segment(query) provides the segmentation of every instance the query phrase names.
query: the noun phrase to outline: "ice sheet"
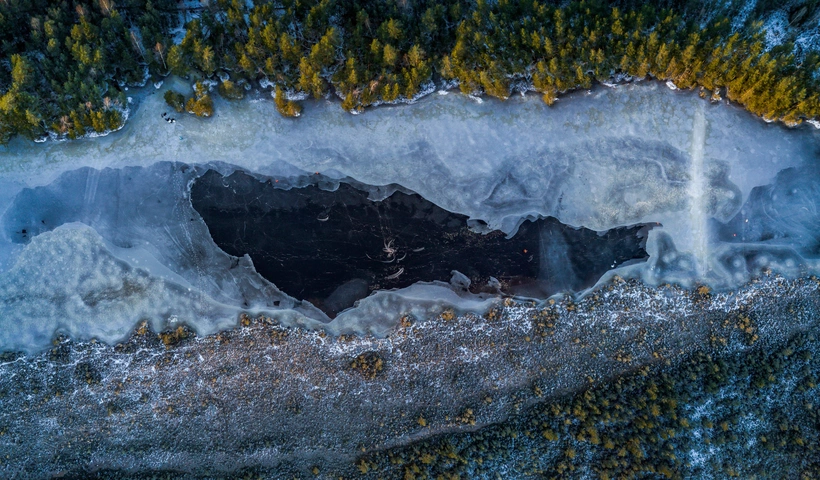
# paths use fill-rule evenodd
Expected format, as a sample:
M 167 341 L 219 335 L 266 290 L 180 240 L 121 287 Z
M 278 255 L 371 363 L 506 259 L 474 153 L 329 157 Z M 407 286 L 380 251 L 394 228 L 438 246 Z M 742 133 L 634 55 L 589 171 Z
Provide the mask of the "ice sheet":
M 140 320 L 149 320 L 155 329 L 173 325 L 177 322 L 189 323 L 202 333 L 211 333 L 234 324 L 233 318 L 238 312 L 237 307 L 220 304 L 192 289 L 163 280 L 114 257 L 106 247 L 102 237 L 85 225 L 72 223 L 35 237 L 25 248 L 14 266 L 0 275 L 0 315 L 3 327 L 0 331 L 0 344 L 4 349 L 25 350 L 49 345 L 56 331 L 77 338 L 98 338 L 112 343 L 127 335 Z
M 478 103 L 460 95 L 433 96 L 410 106 L 382 107 L 354 117 L 328 101 L 306 102 L 303 118 L 297 121 L 278 117 L 270 100 L 259 99 L 229 104 L 217 101 L 217 117 L 206 121 L 186 115 L 170 125 L 161 118 L 163 91 L 172 81 L 154 94 L 147 94 L 124 130 L 103 138 L 57 143 L 32 144 L 17 140 L 0 151 L 0 270 L 2 321 L 16 324 L 16 336 L 4 336 L 0 348 L 44 347 L 56 327 L 81 337 L 96 336 L 112 342 L 144 315 L 161 327 L 176 317 L 203 331 L 235 323 L 237 311 L 270 312 L 284 323 L 314 327 L 327 319 L 310 305 L 285 295 L 255 272 L 250 258 L 233 258 L 217 248 L 188 198 L 189 183 L 209 167 L 226 174 L 238 168 L 297 187 L 318 172 L 330 188 L 337 178 L 372 185 L 372 198 L 383 197 L 397 188 L 416 192 L 443 208 L 485 221 L 489 226 L 512 234 L 523 219 L 551 215 L 566 224 L 600 230 L 638 223 L 660 223 L 646 242 L 651 261 L 618 270 L 621 275 L 639 276 L 651 284 L 670 281 L 689 285 L 704 282 L 717 287 L 733 287 L 766 267 L 792 274 L 817 271 L 819 180 L 814 170 L 820 133 L 811 127 L 792 129 L 766 123 L 733 106 L 707 103 L 692 92 L 673 92 L 653 82 L 576 93 L 550 108 L 534 97 L 515 97 L 504 103 L 493 100 Z M 328 330 L 385 333 L 406 312 L 426 315 L 450 305 L 479 309 L 491 300 L 458 296 L 444 284 L 422 284 L 397 292 L 378 292 L 325 326 Z M 116 299 L 117 278 L 130 276 L 147 285 L 136 303 Z M 112 298 L 108 316 L 78 302 L 85 295 L 95 298 L 94 288 Z M 73 270 L 49 270 L 61 253 L 70 251 Z M 62 297 L 81 287 L 85 289 L 68 309 Z M 45 272 L 53 277 L 42 295 L 34 293 Z M 92 229 L 57 228 L 76 221 Z M 84 274 L 99 280 L 87 285 L 77 279 Z M 25 288 L 28 296 L 12 293 Z

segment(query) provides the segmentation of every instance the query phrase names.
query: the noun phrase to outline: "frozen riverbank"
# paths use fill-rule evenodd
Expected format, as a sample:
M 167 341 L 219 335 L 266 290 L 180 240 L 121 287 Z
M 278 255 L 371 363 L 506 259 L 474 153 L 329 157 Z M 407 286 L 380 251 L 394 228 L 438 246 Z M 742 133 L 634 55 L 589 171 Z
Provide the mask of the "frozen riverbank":
M 281 119 L 267 98 L 217 106 L 218 115 L 208 121 L 186 116 L 168 124 L 161 90 L 145 96 L 124 129 L 106 137 L 72 142 L 33 144 L 16 141 L 2 151 L 0 182 L 0 294 L 4 317 L 13 328 L 0 339 L 1 348 L 34 349 L 47 345 L 55 330 L 112 341 L 123 338 L 140 319 L 148 318 L 159 331 L 170 321 L 186 323 L 203 335 L 234 324 L 239 312 L 266 313 L 287 324 L 320 327 L 322 315 L 310 305 L 283 294 L 253 271 L 252 259 L 231 257 L 218 249 L 190 202 L 189 184 L 209 168 L 225 174 L 240 169 L 289 189 L 317 181 L 332 190 L 340 179 L 370 185 L 372 199 L 384 198 L 398 188 L 410 190 L 444 209 L 467 216 L 506 233 L 513 233 L 524 219 L 551 216 L 568 225 L 599 230 L 640 223 L 658 223 L 646 242 L 649 262 L 619 269 L 621 275 L 638 277 L 650 284 L 672 281 L 689 286 L 703 282 L 716 287 L 733 287 L 768 267 L 792 276 L 815 271 L 814 251 L 820 223 L 814 207 L 820 200 L 820 174 L 815 167 L 820 132 L 810 127 L 790 130 L 758 120 L 740 109 L 723 104 L 709 105 L 692 93 L 673 92 L 656 83 L 640 83 L 571 94 L 550 109 L 534 97 L 515 97 L 504 103 L 490 100 L 479 103 L 460 95 L 435 95 L 408 106 L 382 107 L 354 117 L 325 101 L 307 103 L 302 120 Z M 446 285 L 417 285 L 405 291 L 376 293 L 326 326 L 330 331 L 387 334 L 404 312 L 431 316 L 450 305 L 480 313 L 492 299 L 458 295 Z

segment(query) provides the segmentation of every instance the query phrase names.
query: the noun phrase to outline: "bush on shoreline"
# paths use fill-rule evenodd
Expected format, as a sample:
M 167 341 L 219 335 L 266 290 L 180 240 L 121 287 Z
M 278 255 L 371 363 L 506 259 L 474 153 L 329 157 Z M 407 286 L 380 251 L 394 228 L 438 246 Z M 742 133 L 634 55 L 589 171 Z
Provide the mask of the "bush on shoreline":
M 301 115 L 302 109 L 300 105 L 293 101 L 287 99 L 285 93 L 280 86 L 275 86 L 274 96 L 275 104 L 278 112 L 285 117 L 297 117 Z
M 167 104 L 180 114 L 185 110 L 185 97 L 181 94 L 172 90 L 167 90 L 164 95 L 164 98 Z
M 194 97 L 188 99 L 186 103 L 186 109 L 188 112 L 200 117 L 212 117 L 214 111 L 213 102 L 208 92 L 208 88 L 201 82 L 197 82 L 194 87 Z

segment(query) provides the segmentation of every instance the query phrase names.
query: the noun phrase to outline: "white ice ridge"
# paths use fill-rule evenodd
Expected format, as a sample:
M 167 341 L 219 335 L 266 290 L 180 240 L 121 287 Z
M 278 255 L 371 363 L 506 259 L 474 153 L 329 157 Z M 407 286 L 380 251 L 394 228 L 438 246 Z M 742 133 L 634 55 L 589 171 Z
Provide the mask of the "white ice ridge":
M 690 187 L 691 204 L 690 209 L 692 249 L 695 262 L 695 267 L 698 277 L 703 277 L 707 269 L 708 255 L 708 242 L 707 221 L 709 217 L 706 179 L 704 173 L 704 152 L 706 128 L 706 122 L 704 112 L 704 104 L 700 103 L 695 109 L 692 133 Z
M 432 96 L 410 106 L 383 107 L 352 117 L 330 102 L 307 102 L 301 121 L 280 118 L 269 99 L 217 104 L 217 117 L 207 120 L 181 115 L 174 124 L 163 120 L 162 90 L 175 82 L 168 82 L 154 94 L 147 91 L 126 128 L 105 138 L 72 142 L 33 144 L 18 140 L 0 151 L 0 327 L 0 348 L 36 349 L 46 346 L 54 329 L 114 342 L 144 317 L 161 327 L 171 320 L 184 321 L 203 334 L 234 324 L 238 311 L 267 312 L 290 325 L 316 326 L 323 315 L 311 306 L 288 297 L 256 273 L 249 258 L 233 258 L 218 249 L 189 201 L 189 184 L 209 167 L 228 174 L 238 168 L 285 185 L 318 172 L 326 178 L 349 178 L 373 186 L 372 197 L 386 197 L 398 184 L 445 208 L 486 222 L 511 234 L 525 217 L 553 216 L 568 224 L 600 230 L 642 222 L 660 222 L 648 240 L 649 263 L 620 268 L 618 274 L 639 276 L 648 282 L 708 283 L 717 287 L 736 285 L 766 266 L 791 274 L 818 270 L 815 261 L 820 225 L 820 169 L 816 168 L 820 131 L 810 127 L 790 130 L 766 123 L 731 105 L 710 105 L 690 92 L 673 92 L 655 83 L 598 89 L 548 108 L 534 96 L 476 103 L 460 95 Z M 448 305 L 479 311 L 490 301 L 459 293 L 440 283 L 372 295 L 328 324 L 329 330 L 385 333 L 404 312 L 424 315 Z M 66 254 L 71 267 L 57 268 L 58 258 Z

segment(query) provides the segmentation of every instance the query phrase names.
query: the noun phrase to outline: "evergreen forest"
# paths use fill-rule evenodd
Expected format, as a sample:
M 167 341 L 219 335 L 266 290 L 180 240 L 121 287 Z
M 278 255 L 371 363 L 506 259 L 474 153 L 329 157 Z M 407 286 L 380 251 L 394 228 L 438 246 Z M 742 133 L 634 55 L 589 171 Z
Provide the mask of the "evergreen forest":
M 754 21 L 778 3 L 760 0 L 746 22 L 735 21 L 744 2 L 737 0 L 718 8 L 702 0 L 653 2 L 585 0 L 571 2 L 486 0 L 297 0 L 265 1 L 215 0 L 199 2 L 163 0 L 1 0 L 0 11 L 0 144 L 19 134 L 35 140 L 48 134 L 71 138 L 118 129 L 129 114 L 126 88 L 175 73 L 197 83 L 194 97 L 186 99 L 176 92 L 165 97 L 174 108 L 209 117 L 214 111 L 208 79 L 218 81 L 217 93 L 228 99 L 240 99 L 248 87 L 273 84 L 278 112 L 295 117 L 302 111 L 296 99 L 336 94 L 348 112 L 372 105 L 410 100 L 444 82 L 466 93 L 505 99 L 517 91 L 536 91 L 551 105 L 561 92 L 590 87 L 595 82 L 645 77 L 671 81 L 681 89 L 697 88 L 714 101 L 726 97 L 758 115 L 792 125 L 820 116 L 820 52 L 797 48 L 788 41 L 768 46 L 762 23 Z M 817 15 L 820 0 L 806 0 L 790 11 L 790 23 L 796 27 Z

